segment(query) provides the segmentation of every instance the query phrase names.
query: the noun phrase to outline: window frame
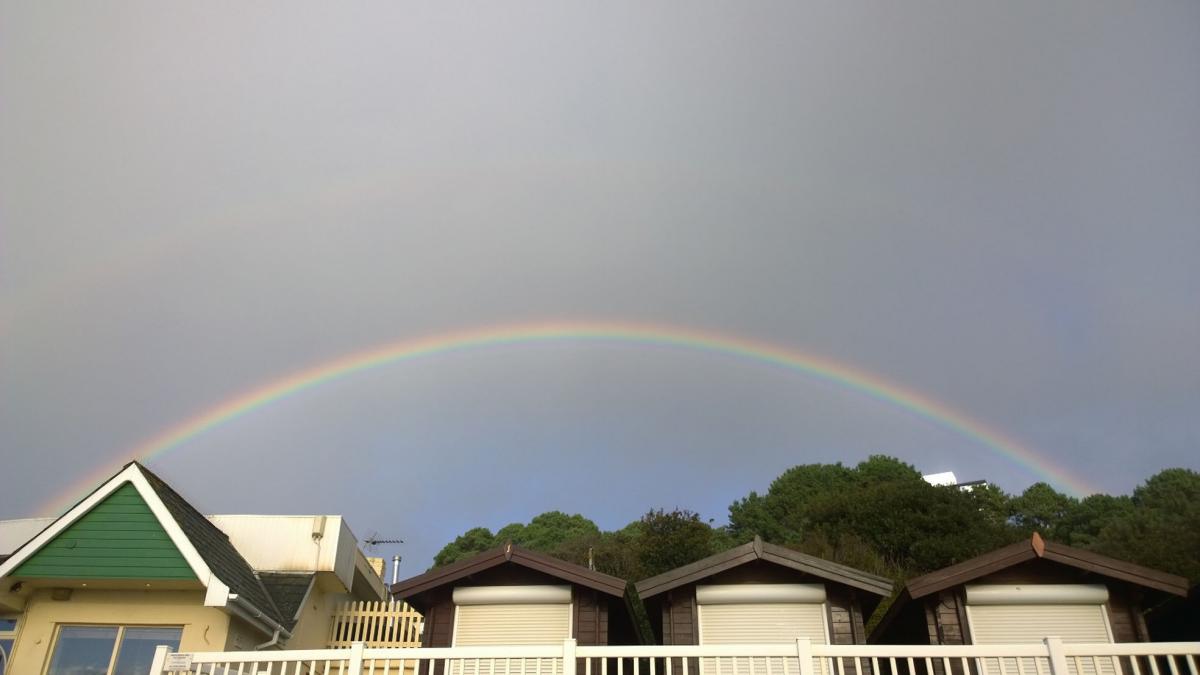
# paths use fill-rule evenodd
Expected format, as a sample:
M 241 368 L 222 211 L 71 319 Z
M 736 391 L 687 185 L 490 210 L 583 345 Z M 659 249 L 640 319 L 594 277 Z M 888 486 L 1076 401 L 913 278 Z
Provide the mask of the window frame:
M 182 643 L 184 624 L 160 624 L 140 623 L 118 624 L 86 623 L 67 622 L 55 624 L 53 639 L 50 644 L 42 671 L 42 675 L 48 675 L 61 640 L 63 628 L 116 628 L 117 632 L 107 666 L 105 670 L 105 675 L 111 675 L 120 658 L 125 636 L 128 629 L 152 628 L 163 629 L 178 629 L 180 642 Z
M 23 615 L 19 614 L 0 614 L 0 620 L 12 620 L 15 624 L 12 630 L 8 630 L 0 629 L 0 640 L 6 640 L 10 641 L 9 647 L 4 650 L 4 660 L 0 671 L 0 675 L 11 672 L 11 662 L 12 656 L 23 622 Z

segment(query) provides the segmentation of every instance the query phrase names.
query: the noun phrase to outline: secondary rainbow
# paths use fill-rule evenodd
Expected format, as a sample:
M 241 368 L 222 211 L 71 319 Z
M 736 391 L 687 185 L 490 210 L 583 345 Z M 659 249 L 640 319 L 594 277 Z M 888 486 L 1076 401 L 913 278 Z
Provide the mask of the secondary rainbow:
M 890 382 L 881 377 L 837 361 L 753 339 L 670 325 L 607 321 L 550 321 L 499 325 L 399 341 L 341 357 L 292 373 L 229 399 L 154 436 L 127 452 L 123 458 L 150 460 L 182 446 L 199 435 L 287 397 L 360 372 L 415 359 L 460 351 L 544 342 L 609 342 L 673 347 L 727 356 L 783 367 L 853 390 L 906 410 L 941 427 L 953 431 L 1033 472 L 1039 478 L 1081 496 L 1098 491 L 1085 480 L 1072 474 L 1058 464 L 977 421 L 915 391 Z M 76 482 L 47 502 L 41 512 L 51 516 L 60 512 L 112 471 L 109 464 Z

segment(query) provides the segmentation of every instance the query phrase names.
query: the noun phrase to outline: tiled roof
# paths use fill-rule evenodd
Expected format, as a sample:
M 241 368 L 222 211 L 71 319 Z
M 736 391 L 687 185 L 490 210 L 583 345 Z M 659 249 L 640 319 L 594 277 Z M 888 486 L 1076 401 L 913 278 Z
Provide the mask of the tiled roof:
M 284 619 L 281 623 L 290 630 L 294 626 L 298 614 L 315 577 L 314 573 L 259 572 L 259 579 L 273 599 Z
M 285 619 L 251 566 L 230 542 L 228 536 L 213 524 L 164 481 L 139 463 L 138 467 L 213 574 L 233 592 L 280 624 L 287 626 Z

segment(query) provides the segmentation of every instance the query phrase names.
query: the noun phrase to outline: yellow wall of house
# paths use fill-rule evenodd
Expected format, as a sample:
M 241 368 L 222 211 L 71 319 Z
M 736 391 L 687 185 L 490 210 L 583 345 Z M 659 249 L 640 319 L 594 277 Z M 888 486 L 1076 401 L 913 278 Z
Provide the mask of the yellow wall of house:
M 53 601 L 50 589 L 39 589 L 32 593 L 21 617 L 9 672 L 32 675 L 44 672 L 52 651 L 56 628 L 59 624 L 108 624 L 182 626 L 181 651 L 212 651 L 226 648 L 231 617 L 221 609 L 203 606 L 204 595 L 203 591 L 135 591 L 74 589 L 69 600 Z
M 204 591 L 140 590 L 101 590 L 73 589 L 68 600 L 53 600 L 51 589 L 36 589 L 27 597 L 24 612 L 19 614 L 18 632 L 12 649 L 11 664 L 7 672 L 34 675 L 44 672 L 53 649 L 56 627 L 61 624 L 182 626 L 181 651 L 248 651 L 271 638 L 259 629 L 219 608 L 203 606 Z M 274 649 L 326 649 L 333 612 L 340 603 L 350 598 L 344 593 L 323 591 L 317 583 L 301 610 L 290 640 Z
M 286 649 L 325 649 L 327 645 L 333 613 L 339 603 L 349 599 L 347 594 L 323 592 L 318 581 L 298 614 L 299 618 L 292 631 L 292 637 L 286 645 Z

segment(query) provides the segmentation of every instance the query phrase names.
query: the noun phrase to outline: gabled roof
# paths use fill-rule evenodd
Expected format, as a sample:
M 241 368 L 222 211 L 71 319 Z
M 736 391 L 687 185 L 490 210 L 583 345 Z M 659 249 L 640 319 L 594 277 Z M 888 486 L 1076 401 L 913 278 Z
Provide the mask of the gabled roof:
M 230 542 L 228 536 L 197 510 L 163 480 L 142 465 L 135 462 L 131 464 L 141 470 L 147 481 L 215 576 L 223 582 L 231 591 L 242 597 L 256 608 L 262 610 L 277 622 L 284 623 L 286 617 L 281 613 L 251 566 Z
M 398 599 L 404 599 L 507 563 L 511 563 L 555 577 L 569 583 L 578 585 L 617 597 L 623 597 L 627 584 L 625 580 L 605 574 L 549 556 L 520 548 L 508 543 L 503 546 L 399 582 L 391 586 L 391 594 Z
M 1034 533 L 1031 538 L 910 580 L 905 588 L 910 598 L 915 599 L 967 582 L 1024 562 L 1040 558 L 1126 582 L 1154 589 L 1181 597 L 1187 594 L 1187 580 L 1181 577 L 1080 549 L 1043 540 L 1039 534 Z
M 1141 586 L 1177 596 L 1186 597 L 1188 586 L 1185 578 L 1065 545 L 1044 541 L 1036 531 L 1030 538 L 973 558 L 909 580 L 869 637 L 868 642 L 875 643 L 887 635 L 889 628 L 909 602 L 978 579 L 1007 568 L 1033 560 L 1042 559 L 1065 565 L 1113 579 Z
M 228 537 L 163 481 L 138 462 L 131 462 L 0 563 L 0 578 L 6 577 L 70 526 L 119 489 L 128 484 L 135 488 L 203 586 L 208 589 L 207 605 L 224 606 L 232 593 L 262 615 L 278 623 L 282 623 L 279 611 L 251 567 L 230 543 Z
M 691 584 L 732 568 L 758 560 L 762 560 L 881 596 L 886 596 L 891 593 L 893 584 L 889 579 L 769 543 L 756 536 L 751 542 L 636 583 L 637 593 L 645 599 L 684 585 Z

